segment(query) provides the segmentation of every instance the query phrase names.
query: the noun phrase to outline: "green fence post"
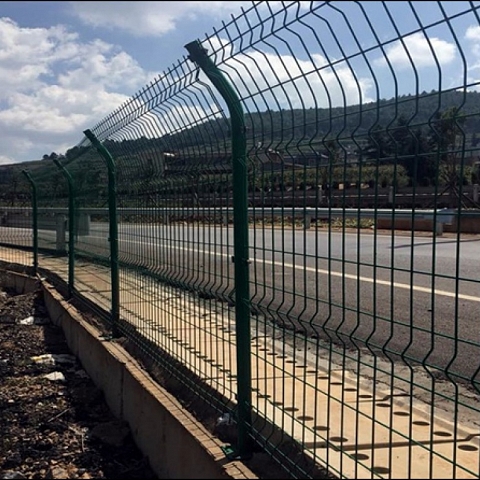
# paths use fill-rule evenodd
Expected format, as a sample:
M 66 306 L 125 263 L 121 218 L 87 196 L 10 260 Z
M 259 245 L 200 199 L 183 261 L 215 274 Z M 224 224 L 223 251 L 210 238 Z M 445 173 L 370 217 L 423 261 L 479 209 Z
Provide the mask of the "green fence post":
M 237 392 L 238 410 L 238 456 L 245 457 L 251 455 L 251 442 L 249 438 L 252 423 L 251 416 L 251 345 L 250 316 L 251 302 L 249 288 L 249 262 L 248 211 L 248 174 L 246 160 L 246 135 L 243 109 L 238 96 L 224 75 L 207 55 L 207 51 L 198 40 L 185 45 L 190 59 L 204 72 L 226 102 L 230 114 L 232 133 L 233 191 L 234 224 L 235 306 L 236 332 L 237 370 L 238 391 Z
M 27 170 L 22 170 L 22 172 L 25 176 L 30 184 L 32 188 L 32 205 L 33 227 L 33 272 L 35 276 L 37 274 L 38 266 L 38 219 L 37 196 L 37 190 L 36 185 L 32 178 L 30 174 Z
M 111 291 L 112 289 L 111 308 L 112 334 L 114 338 L 120 336 L 118 329 L 119 315 L 119 269 L 118 246 L 118 225 L 116 199 L 116 168 L 115 161 L 110 153 L 102 144 L 91 131 L 87 129 L 83 132 L 87 138 L 106 161 L 108 172 L 109 219 L 110 262 L 111 272 Z
M 68 285 L 69 295 L 72 295 L 74 287 L 74 276 L 75 254 L 75 236 L 74 238 L 75 230 L 75 191 L 72 178 L 67 169 L 60 163 L 58 159 L 53 159 L 53 161 L 58 168 L 62 171 L 67 181 L 69 193 L 69 244 Z

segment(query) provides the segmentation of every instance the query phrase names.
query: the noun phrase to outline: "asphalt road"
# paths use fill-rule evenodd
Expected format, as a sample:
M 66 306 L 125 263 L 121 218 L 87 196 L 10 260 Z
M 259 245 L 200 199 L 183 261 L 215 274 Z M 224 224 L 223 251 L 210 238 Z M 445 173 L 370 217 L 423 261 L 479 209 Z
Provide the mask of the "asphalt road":
M 480 324 L 479 320 L 480 290 L 479 256 L 480 237 L 441 237 L 347 232 L 328 230 L 300 230 L 255 227 L 250 229 L 250 291 L 252 298 L 253 320 L 267 317 L 270 321 L 311 335 L 329 339 L 340 345 L 364 347 L 398 361 L 426 364 L 468 380 L 476 377 L 480 366 Z M 233 228 L 215 226 L 119 224 L 119 243 L 120 259 L 130 264 L 145 267 L 161 276 L 223 298 L 233 297 Z M 108 224 L 92 223 L 90 236 L 78 238 L 77 248 L 79 252 L 109 257 Z M 54 232 L 41 232 L 40 244 L 52 243 Z

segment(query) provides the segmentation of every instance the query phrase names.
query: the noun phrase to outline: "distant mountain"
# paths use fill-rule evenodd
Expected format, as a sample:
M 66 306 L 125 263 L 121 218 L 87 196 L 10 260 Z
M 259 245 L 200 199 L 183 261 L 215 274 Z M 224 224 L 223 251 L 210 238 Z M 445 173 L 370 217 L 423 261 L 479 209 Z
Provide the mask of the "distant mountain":
M 300 156 L 309 157 L 303 164 L 313 166 L 328 163 L 328 153 L 340 149 L 354 156 L 363 151 L 378 156 L 380 137 L 391 139 L 402 129 L 412 136 L 419 132 L 429 138 L 431 149 L 432 138 L 441 141 L 438 129 L 438 120 L 442 113 L 455 106 L 457 114 L 454 120 L 458 125 L 458 131 L 464 138 L 464 144 L 471 150 L 477 149 L 477 137 L 480 133 L 480 93 L 463 91 L 432 92 L 419 95 L 405 95 L 387 100 L 352 106 L 303 110 L 299 109 L 274 111 L 250 112 L 246 107 L 245 118 L 248 152 L 252 158 L 264 158 L 266 151 L 280 152 L 290 163 Z M 162 177 L 186 174 L 193 175 L 228 172 L 231 165 L 231 136 L 229 122 L 226 118 L 216 118 L 156 139 L 143 137 L 123 141 L 107 140 L 104 144 L 116 160 L 119 184 L 146 188 Z M 78 190 L 106 189 L 106 169 L 104 161 L 94 150 L 77 146 L 67 151 L 60 159 L 75 179 Z M 47 191 L 57 184 L 64 184 L 61 174 L 50 159 L 39 160 L 12 165 L 0 166 L 0 187 L 5 188 L 18 182 L 18 188 L 25 184 L 21 169 L 28 169 Z M 388 151 L 385 159 L 388 164 Z

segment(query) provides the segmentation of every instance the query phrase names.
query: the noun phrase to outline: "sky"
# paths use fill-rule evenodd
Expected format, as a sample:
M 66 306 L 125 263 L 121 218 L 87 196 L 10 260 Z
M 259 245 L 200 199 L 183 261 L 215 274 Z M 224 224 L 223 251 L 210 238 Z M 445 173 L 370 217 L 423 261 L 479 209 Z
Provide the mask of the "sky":
M 183 1 L 88 2 L 50 1 L 0 1 L 0 165 L 40 159 L 52 152 L 63 153 L 81 140 L 85 129 L 91 127 L 155 77 L 187 54 L 184 45 L 211 32 L 213 27 L 239 9 L 239 4 L 251 2 Z
M 248 9 L 253 2 L 221 1 L 95 1 L 0 1 L 0 165 L 40 159 L 52 152 L 61 154 L 81 141 L 85 129 L 90 128 L 155 78 L 187 55 L 184 45 L 196 39 L 203 39 L 239 13 L 241 7 Z M 340 105 L 346 99 L 349 104 L 357 102 L 360 96 L 367 101 L 420 91 L 471 84 L 470 89 L 477 90 L 477 81 L 480 77 L 480 24 L 475 14 L 455 15 L 479 2 L 441 2 L 444 11 L 434 2 L 415 2 L 414 12 L 406 7 L 407 2 L 387 2 L 390 14 L 395 18 L 395 26 L 379 2 L 330 2 L 334 6 L 340 3 L 355 29 L 355 37 L 345 25 L 340 14 L 330 7 L 332 32 L 316 16 L 310 15 L 306 23 L 316 21 L 298 35 L 286 38 L 286 42 L 276 39 L 277 45 L 273 50 L 264 45 L 253 51 L 235 51 L 232 43 L 229 54 L 237 59 L 226 58 L 225 65 L 236 64 L 235 73 L 245 90 L 275 85 L 264 108 L 278 108 Z M 322 2 L 292 2 L 298 4 L 297 15 Z M 345 54 L 353 56 L 350 64 L 340 61 L 333 70 L 324 66 L 339 60 Z M 274 10 L 283 2 L 263 2 L 263 12 Z M 300 82 L 287 84 L 289 79 L 303 76 L 309 78 L 310 86 Z M 451 22 L 438 22 L 445 14 L 453 16 Z M 367 13 L 362 17 L 356 3 L 362 3 Z M 306 43 L 311 55 L 307 54 L 299 39 Z M 418 28 L 419 24 L 430 26 L 425 32 Z M 406 36 L 403 42 L 398 41 L 398 34 Z M 291 54 L 296 43 L 299 53 Z M 367 21 L 375 25 L 375 34 L 370 27 Z M 356 55 L 360 48 L 366 55 Z M 378 46 L 379 42 L 385 42 L 382 50 Z

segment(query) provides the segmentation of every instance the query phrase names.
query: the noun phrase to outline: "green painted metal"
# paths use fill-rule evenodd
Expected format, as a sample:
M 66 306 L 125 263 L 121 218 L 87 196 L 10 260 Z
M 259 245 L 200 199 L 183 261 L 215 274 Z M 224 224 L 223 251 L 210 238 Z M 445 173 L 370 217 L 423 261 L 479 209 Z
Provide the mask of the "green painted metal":
M 57 167 L 61 170 L 67 181 L 69 193 L 68 202 L 69 233 L 69 249 L 68 254 L 69 258 L 68 269 L 68 287 L 70 296 L 73 293 L 75 280 L 75 235 L 76 227 L 75 194 L 75 189 L 72 177 L 66 168 L 62 165 L 58 159 L 54 159 L 53 161 Z
M 31 175 L 27 170 L 22 170 L 22 174 L 26 177 L 31 187 L 32 203 L 32 217 L 33 239 L 33 273 L 36 275 L 38 271 L 38 218 L 37 195 L 37 188 L 36 184 Z
M 162 379 L 211 424 L 217 419 L 230 435 L 222 451 L 231 459 L 248 456 L 250 439 L 281 467 L 287 478 L 413 478 L 479 478 L 480 468 L 477 425 L 480 412 L 480 335 L 476 325 L 479 291 L 477 237 L 465 232 L 480 221 L 480 140 L 480 82 L 475 75 L 479 61 L 480 5 L 474 2 L 332 2 L 254 2 L 203 39 L 186 45 L 190 56 L 178 62 L 100 121 L 89 132 L 99 143 L 84 140 L 67 152 L 64 162 L 77 190 L 77 209 L 92 217 L 91 231 L 76 237 L 76 260 L 101 286 L 93 293 L 76 269 L 76 289 L 94 296 L 99 311 L 109 306 L 109 284 L 121 287 L 118 296 L 119 330 L 162 374 Z M 31 248 L 27 216 L 30 189 L 11 177 L 0 192 L 0 254 L 4 245 Z M 32 171 L 38 191 L 38 228 L 41 246 L 51 247 L 56 235 L 47 220 L 65 212 L 66 191 L 47 162 Z M 108 221 L 112 198 L 117 201 L 118 230 L 112 235 Z M 116 167 L 106 174 L 99 144 L 107 149 Z M 118 264 L 112 263 L 107 235 L 118 240 Z M 113 197 L 105 188 L 115 176 L 117 184 Z
M 238 406 L 238 453 L 242 458 L 251 455 L 251 442 L 249 437 L 251 429 L 251 387 L 251 331 L 250 314 L 251 306 L 249 286 L 249 267 L 250 263 L 249 252 L 248 199 L 248 174 L 246 154 L 246 138 L 244 114 L 240 99 L 225 77 L 208 56 L 206 50 L 197 40 L 184 46 L 189 53 L 189 59 L 196 64 L 207 76 L 226 102 L 230 115 L 232 142 L 232 161 L 234 241 L 235 291 L 235 308 L 237 343 L 236 347 L 237 357 L 238 392 L 237 396 Z
M 119 293 L 120 288 L 119 275 L 118 233 L 117 202 L 116 197 L 117 193 L 116 186 L 116 167 L 114 159 L 108 150 L 96 137 L 92 131 L 88 129 L 83 132 L 86 137 L 96 149 L 106 162 L 108 173 L 108 193 L 109 215 L 109 233 L 110 255 L 111 285 L 111 308 L 112 336 L 116 337 L 120 335 L 118 325 L 120 316 Z

